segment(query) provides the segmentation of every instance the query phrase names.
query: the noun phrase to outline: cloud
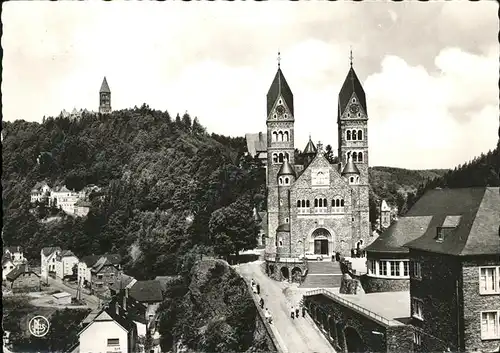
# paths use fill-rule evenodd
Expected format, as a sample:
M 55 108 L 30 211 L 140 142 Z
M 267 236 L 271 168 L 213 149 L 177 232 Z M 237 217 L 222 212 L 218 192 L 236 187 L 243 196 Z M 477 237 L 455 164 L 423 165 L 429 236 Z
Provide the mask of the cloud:
M 394 165 L 424 168 L 453 166 L 489 148 L 494 141 L 487 133 L 499 122 L 490 117 L 498 106 L 498 22 L 493 2 L 436 2 L 425 4 L 410 2 L 378 4 L 366 2 L 333 3 L 329 2 L 274 2 L 265 3 L 183 2 L 9 2 L 3 5 L 2 20 L 4 27 L 3 37 L 2 110 L 4 119 L 41 120 L 43 115 L 56 115 L 63 109 L 84 108 L 96 110 L 102 77 L 106 75 L 112 91 L 112 106 L 116 110 L 146 103 L 155 109 L 167 110 L 173 115 L 187 110 L 212 132 L 238 136 L 265 129 L 266 95 L 277 68 L 276 56 L 279 49 L 282 54 L 281 66 L 294 94 L 296 126 L 296 147 L 303 149 L 311 132 L 314 140 L 337 146 L 336 110 L 338 93 L 349 68 L 349 47 L 353 48 L 355 69 L 366 90 L 370 117 L 370 164 L 375 165 Z M 465 149 L 463 140 L 470 131 L 474 133 Z

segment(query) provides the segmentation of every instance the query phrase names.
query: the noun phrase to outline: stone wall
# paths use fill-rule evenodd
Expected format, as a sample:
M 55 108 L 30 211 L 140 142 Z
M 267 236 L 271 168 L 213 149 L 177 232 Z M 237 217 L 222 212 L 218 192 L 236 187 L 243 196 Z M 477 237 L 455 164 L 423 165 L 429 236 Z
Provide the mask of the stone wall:
M 456 352 L 459 348 L 459 300 L 458 293 L 460 286 L 460 264 L 455 257 L 442 254 L 436 254 L 410 249 L 410 261 L 418 261 L 421 265 L 422 279 L 411 278 L 410 287 L 411 297 L 419 299 L 423 306 L 423 320 L 414 318 L 412 323 L 422 334 L 422 343 L 418 351 L 427 352 L 442 351 L 448 348 Z M 412 314 L 414 310 L 412 302 Z
M 413 332 L 411 326 L 405 325 L 403 323 L 399 326 L 388 326 L 350 307 L 319 294 L 320 295 L 308 296 L 304 297 L 304 301 L 308 309 L 310 315 L 337 352 L 346 352 L 349 345 L 358 345 L 355 351 L 382 352 L 404 352 L 412 351 L 413 344 L 412 337 Z
M 479 294 L 479 280 L 480 266 L 500 266 L 500 261 L 497 256 L 492 258 L 485 257 L 478 259 L 472 259 L 470 258 L 463 262 L 462 266 L 463 272 L 463 305 L 462 309 L 463 313 L 463 333 L 464 347 L 467 352 L 477 348 L 481 351 L 492 351 L 500 345 L 500 339 L 492 340 L 481 340 L 481 311 L 492 310 L 500 310 L 500 294 L 486 295 Z
M 280 281 L 286 280 L 297 283 L 301 283 L 306 272 L 307 268 L 307 264 L 303 262 L 291 263 L 270 261 L 266 261 L 266 265 L 265 272 L 269 277 L 275 280 Z M 288 276 L 285 276 L 287 270 L 288 272 Z
M 361 275 L 360 278 L 361 283 L 366 293 L 383 292 L 405 291 L 409 291 L 410 287 L 410 279 L 399 279 L 379 278 L 367 275 Z

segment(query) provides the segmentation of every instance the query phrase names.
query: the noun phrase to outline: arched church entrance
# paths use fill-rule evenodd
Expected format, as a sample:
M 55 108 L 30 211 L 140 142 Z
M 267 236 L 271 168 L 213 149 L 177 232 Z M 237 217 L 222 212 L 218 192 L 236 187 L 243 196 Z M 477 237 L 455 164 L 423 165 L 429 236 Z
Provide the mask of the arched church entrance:
M 332 243 L 332 237 L 329 231 L 323 228 L 317 228 L 312 234 L 311 239 L 313 243 L 314 254 L 329 255 L 331 251 L 330 247 L 330 243 Z
M 344 331 L 346 340 L 347 350 L 350 353 L 355 353 L 366 352 L 367 350 L 363 341 L 357 330 L 352 327 L 346 327 Z
M 288 281 L 289 277 L 289 269 L 286 267 L 282 267 L 281 270 L 281 274 L 283 279 L 287 279 Z

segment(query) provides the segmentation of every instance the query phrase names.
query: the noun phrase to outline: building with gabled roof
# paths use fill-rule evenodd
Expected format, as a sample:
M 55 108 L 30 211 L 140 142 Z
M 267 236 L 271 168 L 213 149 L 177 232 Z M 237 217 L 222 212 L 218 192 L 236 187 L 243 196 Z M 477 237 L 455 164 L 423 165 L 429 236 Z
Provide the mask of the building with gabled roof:
M 7 288 L 10 289 L 14 293 L 40 291 L 41 284 L 39 275 L 29 269 L 27 265 L 23 264 L 18 266 L 11 271 L 6 275 Z
M 51 272 L 55 277 L 56 267 L 56 256 L 63 250 L 58 246 L 56 247 L 43 247 L 40 252 L 41 258 L 41 277 L 46 280 Z
M 70 250 L 63 250 L 56 255 L 55 268 L 56 278 L 63 279 L 67 277 L 75 276 L 76 280 L 77 268 L 79 261 L 78 257 Z
M 121 268 L 121 263 L 122 259 L 120 255 L 116 254 L 107 254 L 103 255 L 91 255 L 82 257 L 78 265 L 78 281 L 98 295 L 104 295 L 109 291 L 109 287 L 113 285 L 116 281 L 118 281 L 122 273 Z
M 311 253 L 320 258 L 330 258 L 337 253 L 346 256 L 359 244 L 368 245 L 371 240 L 368 197 L 369 184 L 368 165 L 368 116 L 365 93 L 352 65 L 339 94 L 339 105 L 331 107 L 338 112 L 338 151 L 339 163 L 332 164 L 326 157 L 321 143 L 314 144 L 310 137 L 304 151 L 304 163 L 296 163 L 295 158 L 295 137 L 298 132 L 295 128 L 294 97 L 280 65 L 272 82 L 267 95 L 267 147 L 267 206 L 266 271 L 274 278 L 279 280 L 295 278 L 299 279 L 309 265 L 304 262 L 305 253 Z M 292 271 L 300 275 L 292 277 Z

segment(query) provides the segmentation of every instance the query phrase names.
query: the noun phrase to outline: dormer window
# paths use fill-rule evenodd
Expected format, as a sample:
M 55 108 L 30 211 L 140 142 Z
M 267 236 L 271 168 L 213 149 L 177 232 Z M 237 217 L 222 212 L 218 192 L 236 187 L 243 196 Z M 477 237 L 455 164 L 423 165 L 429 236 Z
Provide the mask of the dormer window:
M 443 242 L 446 237 L 453 233 L 453 232 L 456 228 L 460 222 L 461 216 L 447 216 L 444 221 L 441 227 L 437 227 L 435 240 L 438 242 Z

